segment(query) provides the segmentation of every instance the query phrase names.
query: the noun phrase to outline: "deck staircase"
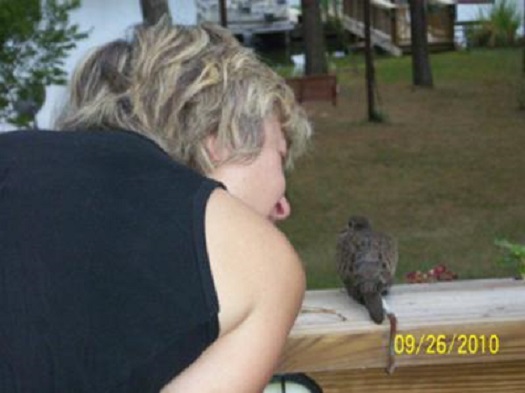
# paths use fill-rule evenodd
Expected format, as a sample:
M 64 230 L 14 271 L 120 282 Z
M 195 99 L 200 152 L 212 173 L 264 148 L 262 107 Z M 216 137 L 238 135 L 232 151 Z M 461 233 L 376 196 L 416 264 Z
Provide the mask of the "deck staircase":
M 377 46 L 383 49 L 389 53 L 393 55 L 398 57 L 402 55 L 402 51 L 401 48 L 392 43 L 391 36 L 380 30 L 371 27 L 371 41 L 372 45 Z M 344 14 L 342 21 L 343 27 L 351 33 L 359 37 L 364 38 L 365 36 L 365 27 L 363 22 L 345 15 Z

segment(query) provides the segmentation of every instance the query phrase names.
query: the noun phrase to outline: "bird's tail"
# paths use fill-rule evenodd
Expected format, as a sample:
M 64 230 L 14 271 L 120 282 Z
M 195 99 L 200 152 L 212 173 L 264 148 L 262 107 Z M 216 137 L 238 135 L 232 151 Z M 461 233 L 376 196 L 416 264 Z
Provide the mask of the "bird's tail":
M 372 320 L 377 324 L 381 324 L 384 318 L 384 312 L 381 295 L 379 292 L 371 292 L 363 294 L 363 300 L 366 307 Z

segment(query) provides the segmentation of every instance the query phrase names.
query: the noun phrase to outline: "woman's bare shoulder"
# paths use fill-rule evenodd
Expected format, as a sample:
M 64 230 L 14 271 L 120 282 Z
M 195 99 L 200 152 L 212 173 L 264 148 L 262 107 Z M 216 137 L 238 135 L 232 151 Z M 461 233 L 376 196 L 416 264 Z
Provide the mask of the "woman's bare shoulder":
M 266 307 L 270 308 L 278 305 L 281 309 L 275 311 L 273 317 L 286 319 L 295 317 L 296 309 L 304 291 L 305 279 L 301 263 L 295 251 L 285 236 L 270 222 L 253 211 L 239 200 L 222 190 L 217 190 L 212 193 L 206 209 L 206 242 L 213 276 L 219 299 L 220 309 L 219 319 L 221 326 L 221 336 L 240 324 L 256 307 L 260 310 Z
M 206 232 L 208 253 L 220 304 L 219 321 L 221 325 L 220 336 L 194 363 L 165 386 L 161 393 L 181 392 L 261 392 L 273 373 L 278 362 L 287 337 L 301 304 L 305 287 L 304 273 L 297 255 L 283 234 L 268 221 L 222 190 L 215 190 L 210 197 L 206 210 Z

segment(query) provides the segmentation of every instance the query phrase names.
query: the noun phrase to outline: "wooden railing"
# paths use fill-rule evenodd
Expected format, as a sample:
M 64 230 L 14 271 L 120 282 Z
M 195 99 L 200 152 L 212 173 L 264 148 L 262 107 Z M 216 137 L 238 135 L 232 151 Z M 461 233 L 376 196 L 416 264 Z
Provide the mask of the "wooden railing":
M 324 393 L 346 392 L 466 392 L 522 392 L 525 388 L 525 281 L 511 279 L 491 279 L 428 284 L 396 285 L 386 299 L 398 319 L 397 338 L 392 337 L 394 359 L 396 367 L 392 374 L 385 372 L 389 358 L 390 328 L 386 319 L 381 326 L 371 322 L 364 307 L 354 302 L 341 290 L 308 291 L 300 314 L 288 340 L 279 372 L 303 372 L 315 380 L 323 389 Z
M 396 56 L 400 56 L 402 51 L 409 51 L 411 44 L 410 17 L 408 2 L 386 0 L 382 1 L 371 1 L 371 34 L 372 44 L 379 47 Z M 427 14 L 427 23 L 428 41 L 431 49 L 443 47 L 454 46 L 454 35 L 455 5 L 446 6 L 434 7 Z M 364 38 L 364 17 L 363 6 L 364 0 L 343 0 L 343 16 L 342 20 L 344 28 L 357 37 Z

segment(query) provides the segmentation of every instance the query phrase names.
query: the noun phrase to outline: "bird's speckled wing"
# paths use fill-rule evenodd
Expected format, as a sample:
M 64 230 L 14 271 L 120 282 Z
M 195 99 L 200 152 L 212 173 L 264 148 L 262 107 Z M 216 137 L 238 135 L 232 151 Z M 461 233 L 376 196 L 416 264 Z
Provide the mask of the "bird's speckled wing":
M 336 255 L 338 273 L 349 295 L 366 306 L 372 319 L 377 323 L 381 323 L 384 318 L 381 295 L 387 292 L 393 282 L 398 260 L 397 242 L 392 237 L 379 232 L 375 232 L 369 227 L 355 230 L 350 227 L 339 234 Z
M 362 301 L 358 290 L 359 278 L 356 274 L 356 265 L 357 257 L 360 253 L 361 237 L 359 233 L 348 229 L 340 233 L 337 244 L 336 257 L 337 271 L 349 295 L 359 301 Z
M 381 261 L 381 268 L 380 279 L 383 286 L 383 291 L 386 291 L 393 283 L 398 262 L 398 248 L 397 241 L 393 238 L 385 234 L 378 233 L 378 240 L 379 258 Z

